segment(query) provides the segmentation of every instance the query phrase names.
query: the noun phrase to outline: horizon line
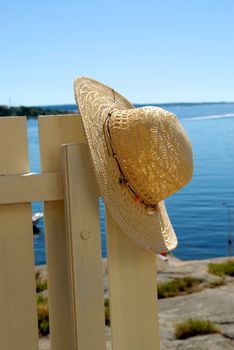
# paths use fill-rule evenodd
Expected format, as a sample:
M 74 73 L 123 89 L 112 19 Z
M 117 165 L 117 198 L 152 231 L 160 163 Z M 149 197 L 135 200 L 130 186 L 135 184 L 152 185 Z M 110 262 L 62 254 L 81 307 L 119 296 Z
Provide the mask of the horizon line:
M 133 105 L 151 105 L 149 104 L 158 105 L 177 105 L 182 104 L 186 105 L 197 104 L 223 104 L 234 103 L 234 101 L 210 101 L 196 102 L 192 101 L 194 102 L 143 102 L 145 103 L 139 102 L 132 102 Z M 38 104 L 28 105 L 22 104 L 11 106 L 4 104 L 0 104 L 0 106 L 5 106 L 9 108 L 20 107 L 44 107 L 63 106 L 76 106 L 76 103 L 61 103 L 59 104 L 53 103 L 51 104 L 44 104 L 36 105 Z
M 133 105 L 178 105 L 187 105 L 206 104 L 230 104 L 234 103 L 234 101 L 208 101 L 204 102 L 205 101 L 201 102 L 143 102 L 145 103 L 139 102 L 132 102 Z M 45 104 L 35 105 L 37 104 L 31 105 L 26 105 L 22 104 L 9 106 L 9 105 L 4 104 L 0 104 L 0 106 L 5 106 L 9 108 L 26 107 L 41 107 L 68 106 L 76 106 L 76 104 L 74 103 L 68 103 L 58 104 L 54 103 L 56 104 Z

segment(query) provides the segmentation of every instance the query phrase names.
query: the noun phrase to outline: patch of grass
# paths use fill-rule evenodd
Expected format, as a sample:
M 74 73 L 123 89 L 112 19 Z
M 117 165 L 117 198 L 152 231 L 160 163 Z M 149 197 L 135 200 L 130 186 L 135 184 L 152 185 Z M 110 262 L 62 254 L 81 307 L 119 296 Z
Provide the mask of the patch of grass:
M 47 282 L 48 281 L 37 281 L 36 286 L 36 292 L 39 293 L 43 291 L 48 289 Z
M 201 284 L 202 280 L 194 278 L 190 276 L 187 276 L 182 278 L 178 278 L 168 282 L 160 283 L 158 286 L 158 299 L 172 297 L 180 295 L 189 294 L 197 291 L 201 289 L 199 286 Z
M 109 303 L 109 299 L 105 298 L 104 302 L 105 318 L 105 324 L 109 326 L 110 326 L 110 310 Z
M 216 275 L 221 276 L 225 275 L 234 276 L 234 261 L 226 261 L 228 262 L 220 263 L 209 263 L 208 266 L 208 272 Z
M 38 322 L 38 327 L 39 333 L 41 336 L 45 336 L 49 334 L 49 315 L 48 302 L 48 298 L 40 296 L 38 296 L 37 299 L 37 304 Z
M 209 285 L 210 288 L 214 288 L 225 285 L 226 283 L 225 277 L 223 276 L 220 278 L 218 278 L 210 282 Z
M 181 323 L 177 324 L 175 332 L 175 337 L 178 339 L 184 339 L 198 335 L 203 335 L 208 334 L 219 333 L 221 332 L 219 328 L 210 321 L 209 320 L 205 320 L 193 319 L 191 318 Z

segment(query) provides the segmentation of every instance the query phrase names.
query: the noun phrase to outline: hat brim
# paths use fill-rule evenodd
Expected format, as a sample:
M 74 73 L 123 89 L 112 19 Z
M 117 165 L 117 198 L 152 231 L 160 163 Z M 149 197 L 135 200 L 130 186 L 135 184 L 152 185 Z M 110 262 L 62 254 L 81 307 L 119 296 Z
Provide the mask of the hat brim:
M 161 252 L 174 249 L 177 245 L 177 239 L 166 210 L 164 200 L 158 204 L 159 210 L 152 216 L 148 215 L 143 206 L 133 200 L 132 194 L 124 187 L 119 184 L 119 171 L 115 159 L 109 155 L 103 130 L 104 119 L 102 111 L 107 108 L 115 108 L 125 110 L 134 108 L 131 103 L 113 89 L 101 83 L 89 78 L 83 77 L 75 79 L 74 89 L 75 93 L 75 98 L 78 105 L 87 139 L 93 165 L 101 195 L 105 204 L 113 217 L 127 236 L 137 244 L 147 249 L 157 252 Z

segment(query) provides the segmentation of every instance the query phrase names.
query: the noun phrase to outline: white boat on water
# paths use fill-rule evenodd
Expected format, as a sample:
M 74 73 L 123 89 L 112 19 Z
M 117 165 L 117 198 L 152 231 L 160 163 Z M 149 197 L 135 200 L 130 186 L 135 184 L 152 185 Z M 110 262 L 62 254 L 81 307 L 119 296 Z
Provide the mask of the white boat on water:
M 40 212 L 36 212 L 38 213 L 34 213 L 32 216 L 33 229 L 33 233 L 34 235 L 39 234 L 40 234 L 40 229 L 37 225 L 37 224 L 40 220 L 41 219 L 43 218 L 44 214 Z
M 44 214 L 43 216 L 43 213 L 39 212 L 35 213 L 32 215 L 32 220 L 33 224 L 36 224 L 42 217 L 43 219 Z

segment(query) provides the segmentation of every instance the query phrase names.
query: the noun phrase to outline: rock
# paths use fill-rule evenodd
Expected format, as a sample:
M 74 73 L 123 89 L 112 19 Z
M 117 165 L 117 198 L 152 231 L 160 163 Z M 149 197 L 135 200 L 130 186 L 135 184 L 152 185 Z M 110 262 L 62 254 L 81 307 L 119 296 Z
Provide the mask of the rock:
M 169 256 L 167 261 L 163 261 L 157 256 L 156 260 L 157 270 L 157 281 L 162 282 L 167 281 L 176 278 L 180 278 L 188 275 L 197 278 L 202 279 L 206 281 L 211 281 L 218 278 L 218 276 L 215 276 L 208 273 L 207 269 L 210 262 L 215 263 L 219 263 L 227 261 L 227 257 L 221 258 L 210 259 L 204 260 L 200 260 L 182 261 L 176 258 Z
M 39 277 L 41 281 L 43 281 L 47 280 L 47 270 L 46 265 L 39 265 L 35 267 L 35 275 L 37 275 L 38 279 Z
M 224 338 L 223 336 L 218 334 L 213 334 L 215 335 L 210 335 L 198 336 L 192 337 L 185 340 L 181 340 L 167 341 L 165 340 L 161 341 L 161 350 L 206 350 L 210 349 L 215 350 L 233 350 L 233 342 L 229 340 Z
M 223 331 L 222 335 L 227 338 L 233 340 L 234 340 L 234 335 L 233 326 L 232 324 L 232 329 L 231 330 Z
M 48 337 L 43 337 L 39 339 L 39 350 L 50 350 L 50 341 Z
M 200 292 L 184 296 L 180 296 L 172 298 L 164 299 L 159 300 L 159 311 L 160 335 L 162 346 L 162 350 L 178 349 L 182 350 L 197 349 L 207 349 L 211 348 L 212 350 L 225 349 L 234 349 L 234 341 L 227 338 L 227 335 L 232 333 L 226 330 L 226 326 L 234 328 L 234 283 L 213 289 L 205 289 Z M 176 324 L 189 318 L 196 318 L 206 320 L 208 319 L 219 327 L 222 333 L 226 334 L 226 336 L 215 334 L 190 338 L 186 340 L 176 340 L 174 335 Z M 199 340 L 200 339 L 201 343 L 198 348 Z

